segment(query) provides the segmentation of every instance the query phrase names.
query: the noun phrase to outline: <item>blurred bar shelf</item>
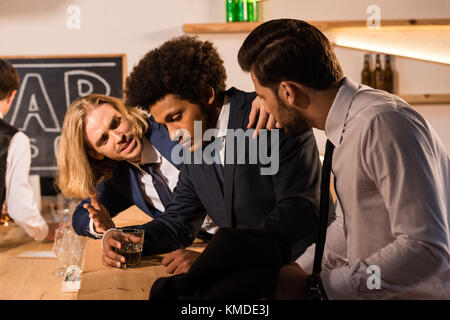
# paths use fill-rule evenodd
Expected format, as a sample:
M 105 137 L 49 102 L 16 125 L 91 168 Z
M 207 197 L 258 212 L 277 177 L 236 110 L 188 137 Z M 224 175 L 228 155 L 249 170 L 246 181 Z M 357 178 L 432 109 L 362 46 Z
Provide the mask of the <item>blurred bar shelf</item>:
M 229 23 L 199 23 L 183 24 L 183 32 L 193 34 L 216 33 L 249 33 L 263 22 L 231 22 Z
M 331 42 L 337 47 L 347 48 L 372 52 L 388 54 L 417 60 L 450 65 L 450 19 L 398 19 L 394 20 L 381 20 L 381 27 L 367 26 L 366 20 L 328 21 L 308 21 L 327 35 Z M 249 33 L 263 22 L 232 22 L 230 23 L 192 23 L 183 25 L 183 32 L 193 34 Z
M 191 23 L 183 24 L 183 32 L 196 34 L 211 33 L 248 33 L 264 22 L 232 22 L 230 23 Z M 381 23 L 382 27 L 402 26 L 403 27 L 407 26 L 412 27 L 443 25 L 450 25 L 450 19 L 398 19 L 396 20 L 382 20 Z M 307 21 L 322 31 L 328 31 L 329 29 L 359 27 L 367 28 L 367 24 L 366 20 L 348 20 L 346 21 Z

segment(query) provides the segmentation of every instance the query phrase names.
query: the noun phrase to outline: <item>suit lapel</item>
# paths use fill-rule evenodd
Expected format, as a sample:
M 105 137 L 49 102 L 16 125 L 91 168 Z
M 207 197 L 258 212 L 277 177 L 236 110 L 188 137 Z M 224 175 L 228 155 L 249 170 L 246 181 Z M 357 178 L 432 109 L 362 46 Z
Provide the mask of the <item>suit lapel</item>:
M 150 118 L 149 123 L 149 129 L 145 135 L 162 156 L 166 159 L 180 171 L 180 165 L 176 165 L 172 160 L 171 153 L 174 146 L 177 145 L 177 142 L 171 140 L 168 132 L 165 126 L 159 124 L 154 121 L 153 118 Z
M 228 124 L 227 128 L 235 130 L 236 129 L 242 129 L 245 118 L 245 112 L 244 107 L 246 103 L 245 95 L 241 92 L 234 88 L 230 88 L 226 93 L 227 96 L 230 97 L 230 111 Z M 233 192 L 234 182 L 234 176 L 236 164 L 237 141 L 235 141 L 234 146 L 234 155 L 233 164 L 227 164 L 225 161 L 224 170 L 224 190 L 225 210 L 229 217 L 230 221 L 230 225 L 234 226 L 232 207 Z M 227 142 L 230 139 L 234 139 L 233 135 L 229 136 L 227 132 Z M 226 161 L 226 154 L 231 151 L 226 148 L 225 151 L 225 159 Z

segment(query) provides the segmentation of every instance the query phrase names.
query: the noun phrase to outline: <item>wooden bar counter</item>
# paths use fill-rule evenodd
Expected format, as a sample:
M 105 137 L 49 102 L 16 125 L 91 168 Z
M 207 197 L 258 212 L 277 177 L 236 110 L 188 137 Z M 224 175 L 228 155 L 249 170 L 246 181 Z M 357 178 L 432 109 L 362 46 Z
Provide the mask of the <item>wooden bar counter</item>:
M 28 251 L 37 251 L 52 252 L 53 242 L 46 243 L 32 240 L 23 230 L 13 224 L 8 227 L 0 226 L 0 299 L 5 300 L 89 300 L 144 300 L 148 299 L 151 286 L 157 278 L 170 275 L 165 272 L 165 268 L 161 263 L 163 255 L 144 257 L 140 268 L 120 269 L 106 266 L 101 263 L 101 240 L 82 237 L 84 247 L 82 265 L 81 285 L 79 291 L 75 293 L 62 293 L 62 277 L 55 276 L 58 266 L 57 258 L 22 258 L 17 256 Z M 135 207 L 131 207 L 116 217 L 114 221 L 117 227 L 140 224 L 150 221 L 149 217 Z M 202 251 L 207 244 L 197 240 L 190 249 Z
M 20 254 L 29 251 L 35 252 L 40 251 L 48 252 L 52 250 L 53 242 L 49 242 L 45 243 L 34 240 L 25 234 L 23 230 L 13 224 L 8 227 L 0 226 L 0 300 L 16 299 L 23 300 L 68 300 L 77 298 L 77 293 L 63 293 L 61 289 L 62 279 L 55 275 L 58 268 L 58 263 L 56 258 L 24 258 L 16 257 Z

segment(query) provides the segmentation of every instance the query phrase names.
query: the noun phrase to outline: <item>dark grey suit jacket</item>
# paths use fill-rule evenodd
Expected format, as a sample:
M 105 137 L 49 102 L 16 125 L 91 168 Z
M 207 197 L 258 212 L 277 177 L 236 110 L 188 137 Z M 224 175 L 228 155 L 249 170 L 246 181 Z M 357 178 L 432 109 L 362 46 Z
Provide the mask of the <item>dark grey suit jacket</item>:
M 224 181 L 222 186 L 215 166 L 206 164 L 182 164 L 178 184 L 172 196 L 172 200 L 164 213 L 152 221 L 140 227 L 145 229 L 144 255 L 166 252 L 191 245 L 205 217 L 206 211 L 219 227 L 239 227 L 271 231 L 278 235 L 280 239 L 288 243 L 292 249 L 292 259 L 296 258 L 313 242 L 319 208 L 319 195 L 321 166 L 315 139 L 311 130 L 296 138 L 289 137 L 280 129 L 279 134 L 279 170 L 275 175 L 261 175 L 260 168 L 269 166 L 261 163 L 249 164 L 249 153 L 245 155 L 245 164 L 238 164 L 236 151 L 234 164 L 225 163 L 223 171 Z M 246 129 L 252 102 L 255 97 L 255 93 L 246 93 L 233 88 L 226 92 L 231 101 L 228 129 Z M 270 148 L 270 131 L 266 139 Z M 227 135 L 227 146 L 230 139 Z M 249 143 L 247 138 L 244 143 Z M 226 149 L 226 153 L 231 151 Z

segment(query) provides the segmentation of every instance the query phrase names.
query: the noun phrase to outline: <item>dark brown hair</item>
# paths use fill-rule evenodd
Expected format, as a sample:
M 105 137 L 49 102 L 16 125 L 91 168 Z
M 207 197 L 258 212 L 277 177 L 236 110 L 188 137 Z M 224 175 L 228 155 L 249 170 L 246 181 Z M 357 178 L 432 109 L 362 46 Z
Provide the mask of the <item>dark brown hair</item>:
M 278 19 L 263 23 L 250 33 L 239 50 L 238 57 L 239 64 L 243 70 L 248 72 L 252 71 L 262 86 L 268 87 L 276 91 L 281 81 L 293 81 L 317 90 L 323 90 L 329 88 L 343 77 L 343 72 L 329 40 L 315 27 L 301 20 L 289 19 Z
M 219 54 L 211 42 L 197 40 L 196 37 L 181 36 L 167 41 L 159 47 L 148 52 L 133 69 L 126 81 L 126 105 L 135 106 L 145 109 L 162 99 L 168 94 L 173 94 L 194 104 L 201 105 L 202 97 L 200 89 L 204 85 L 210 86 L 218 96 L 225 91 L 226 72 Z
M 19 83 L 20 83 L 18 74 L 15 68 L 7 61 L 0 59 L 0 100 L 6 99 L 13 91 L 19 89 Z

